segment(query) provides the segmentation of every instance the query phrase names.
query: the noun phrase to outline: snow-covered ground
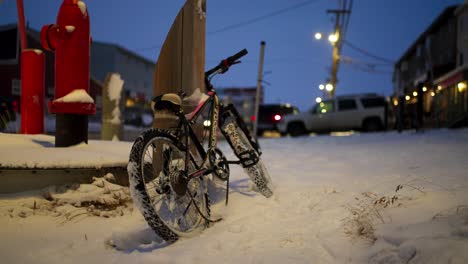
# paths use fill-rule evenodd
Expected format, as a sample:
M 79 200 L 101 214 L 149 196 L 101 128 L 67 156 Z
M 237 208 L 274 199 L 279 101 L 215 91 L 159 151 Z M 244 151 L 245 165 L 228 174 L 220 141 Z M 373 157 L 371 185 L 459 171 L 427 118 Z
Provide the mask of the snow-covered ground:
M 229 263 L 468 263 L 468 130 L 435 130 L 422 133 L 406 132 L 402 134 L 393 133 L 355 134 L 343 137 L 329 136 L 266 139 L 262 140 L 263 158 L 276 185 L 276 192 L 273 198 L 267 199 L 253 192 L 251 183 L 240 168 L 231 166 L 232 187 L 228 207 L 224 206 L 222 189 L 219 185 L 213 192 L 213 199 L 219 202 L 214 205 L 213 213 L 224 218 L 195 237 L 183 239 L 171 245 L 165 244 L 150 230 L 137 210 L 132 210 L 131 201 L 127 200 L 128 191 L 111 183 L 111 175 L 105 179 L 98 179 L 92 184 L 50 188 L 36 192 L 0 196 L 0 253 L 1 263 Z M 93 141 L 89 144 L 99 146 L 100 141 Z M 228 151 L 227 145 L 222 145 L 223 150 Z M 0 145 L 5 144 L 1 137 Z
M 0 133 L 0 143 L 1 147 L 0 154 L 0 167 L 11 168 L 95 168 L 118 166 L 125 166 L 130 152 L 131 144 L 127 142 L 89 140 L 87 144 L 83 143 L 78 145 L 66 148 L 54 148 L 55 137 L 47 135 L 27 135 Z

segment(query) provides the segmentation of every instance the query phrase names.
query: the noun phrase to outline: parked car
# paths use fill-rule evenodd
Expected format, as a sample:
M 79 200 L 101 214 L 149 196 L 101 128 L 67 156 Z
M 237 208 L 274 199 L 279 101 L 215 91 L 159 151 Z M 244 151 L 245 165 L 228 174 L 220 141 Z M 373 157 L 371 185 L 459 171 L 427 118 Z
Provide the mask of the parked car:
M 387 124 L 388 104 L 385 97 L 374 94 L 363 94 L 359 95 L 339 96 L 332 99 L 323 101 L 318 103 L 307 112 L 283 116 L 282 120 L 277 125 L 278 130 L 283 134 L 289 134 L 292 136 L 297 136 L 305 134 L 309 132 L 324 133 L 328 133 L 332 131 L 336 131 L 357 130 L 369 132 L 382 130 L 386 128 Z
M 17 101 L 15 99 L 8 97 L 0 97 L 0 131 L 1 131 L 6 128 L 6 123 L 11 122 L 16 120 L 16 112 L 18 109 Z
M 136 107 L 126 107 L 123 112 L 124 124 L 139 127 L 148 127 L 152 126 L 153 122 L 153 111 L 149 108 L 138 107 L 140 106 Z
M 262 135 L 264 131 L 278 131 L 277 124 L 280 122 L 284 115 L 300 113 L 297 108 L 289 104 L 264 104 L 259 106 L 259 110 L 257 128 L 257 134 Z

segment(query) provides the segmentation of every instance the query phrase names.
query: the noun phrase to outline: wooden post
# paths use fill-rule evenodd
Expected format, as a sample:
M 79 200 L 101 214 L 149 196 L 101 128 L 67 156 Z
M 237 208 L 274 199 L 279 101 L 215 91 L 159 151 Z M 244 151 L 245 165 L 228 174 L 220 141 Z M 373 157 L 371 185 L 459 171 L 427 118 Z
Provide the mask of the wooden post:
M 206 89 L 204 81 L 205 55 L 206 13 L 206 0 L 187 0 L 185 4 L 178 14 L 170 29 L 165 41 L 160 51 L 159 57 L 156 64 L 154 78 L 154 97 L 166 93 L 174 93 L 179 94 L 182 92 L 187 96 L 193 95 L 198 89 L 200 93 L 204 93 Z M 162 111 L 154 113 L 154 127 L 168 129 L 176 127 L 178 122 L 176 116 L 172 114 Z M 160 171 L 163 154 L 158 146 L 153 154 L 153 174 L 158 175 Z M 188 113 L 196 109 L 197 103 L 188 104 L 183 102 L 182 105 L 184 112 Z
M 101 140 L 123 140 L 123 121 L 122 117 L 123 103 L 123 86 L 124 82 L 118 73 L 109 73 L 106 78 L 103 86 L 102 97 L 102 121 Z
M 178 14 L 168 34 L 160 52 L 155 69 L 154 80 L 154 95 L 157 96 L 166 93 L 173 93 L 180 94 L 182 91 L 187 96 L 191 96 L 198 88 L 201 93 L 205 92 L 204 76 L 205 58 L 206 6 L 206 0 L 187 0 L 184 6 Z M 154 127 L 159 128 L 167 128 L 174 127 L 174 119 L 167 115 L 155 113 Z M 191 112 L 196 106 L 196 104 L 183 104 L 183 108 L 185 112 Z

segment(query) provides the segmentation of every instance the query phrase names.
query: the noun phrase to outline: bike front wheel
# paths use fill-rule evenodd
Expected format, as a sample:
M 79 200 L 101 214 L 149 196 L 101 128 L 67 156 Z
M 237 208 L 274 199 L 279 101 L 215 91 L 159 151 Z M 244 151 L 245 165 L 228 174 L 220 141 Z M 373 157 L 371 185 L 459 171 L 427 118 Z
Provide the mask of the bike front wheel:
M 134 203 L 138 208 L 151 228 L 163 239 L 168 242 L 174 242 L 181 236 L 189 236 L 198 232 L 208 224 L 204 217 L 209 216 L 209 201 L 206 184 L 203 177 L 194 178 L 188 181 L 186 175 L 195 169 L 192 161 L 187 161 L 187 148 L 181 144 L 179 140 L 167 130 L 155 129 L 148 129 L 134 143 L 131 150 L 127 171 L 129 176 L 130 190 Z M 189 162 L 188 167 L 184 164 Z
M 273 186 L 272 181 L 267 170 L 259 156 L 258 152 L 251 144 L 243 130 L 237 124 L 235 120 L 230 118 L 225 123 L 222 128 L 224 134 L 232 148 L 236 156 L 242 161 L 247 159 L 243 156 L 247 155 L 251 160 L 253 164 L 248 164 L 248 161 L 242 163 L 243 168 L 255 185 L 258 191 L 267 198 L 273 196 Z

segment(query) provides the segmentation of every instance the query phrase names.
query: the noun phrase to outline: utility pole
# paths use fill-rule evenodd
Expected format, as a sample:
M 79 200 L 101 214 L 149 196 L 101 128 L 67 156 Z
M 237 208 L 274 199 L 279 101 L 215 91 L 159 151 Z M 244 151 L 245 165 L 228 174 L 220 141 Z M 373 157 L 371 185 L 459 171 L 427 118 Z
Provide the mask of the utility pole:
M 253 125 L 253 133 L 256 140 L 257 138 L 257 131 L 259 106 L 262 87 L 264 57 L 265 45 L 266 45 L 265 41 L 261 41 L 260 50 L 260 54 L 258 71 L 257 88 L 256 93 L 255 108 L 254 115 L 255 117 Z
M 346 9 L 347 2 L 346 0 L 343 2 L 345 9 L 337 9 L 327 10 L 327 14 L 335 14 L 335 24 L 334 31 L 335 41 L 333 42 L 332 65 L 330 83 L 333 88 L 330 92 L 329 90 L 329 95 L 331 98 L 334 97 L 337 83 L 338 83 L 337 75 L 339 66 L 341 46 L 342 46 L 342 41 L 344 37 L 344 31 L 346 31 L 349 20 L 349 16 L 351 11 L 352 0 L 350 7 Z M 341 6 L 341 0 L 339 0 L 339 6 Z

